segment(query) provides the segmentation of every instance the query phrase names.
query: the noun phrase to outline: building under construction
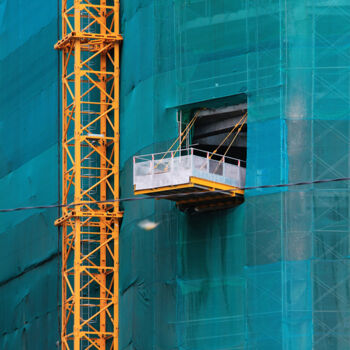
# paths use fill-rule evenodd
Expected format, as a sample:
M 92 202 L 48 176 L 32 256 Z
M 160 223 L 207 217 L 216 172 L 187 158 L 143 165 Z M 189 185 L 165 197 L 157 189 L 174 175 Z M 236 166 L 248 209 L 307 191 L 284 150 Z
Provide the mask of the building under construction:
M 344 350 L 350 348 L 350 156 L 350 6 L 345 0 L 253 0 L 76 0 L 46 1 L 0 0 L 0 311 L 0 349 L 9 350 L 108 350 L 224 350 L 245 349 L 268 350 Z

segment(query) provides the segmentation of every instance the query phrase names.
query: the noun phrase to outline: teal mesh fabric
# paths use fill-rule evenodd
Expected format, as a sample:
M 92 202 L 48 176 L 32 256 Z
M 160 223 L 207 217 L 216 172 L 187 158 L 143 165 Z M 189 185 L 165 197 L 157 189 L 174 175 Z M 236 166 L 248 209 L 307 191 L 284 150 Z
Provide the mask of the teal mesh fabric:
M 125 202 L 120 241 L 120 348 L 127 350 L 224 350 L 243 349 L 272 350 L 287 349 L 346 350 L 350 346 L 349 182 L 339 182 L 318 185 L 246 191 L 245 203 L 234 209 L 204 214 L 189 215 L 179 212 L 172 202 L 149 200 Z M 349 176 L 349 88 L 350 7 L 345 0 L 234 1 L 230 0 L 122 0 L 122 20 L 123 39 L 121 68 L 121 197 L 132 197 L 132 155 L 164 151 L 177 134 L 176 109 L 182 106 L 245 93 L 248 98 L 248 142 L 247 185 L 253 186 L 334 178 Z M 56 5 L 49 1 L 0 0 L 0 208 L 56 203 L 58 199 L 57 106 L 57 55 L 52 48 L 57 38 Z M 54 349 L 58 338 L 57 307 L 57 230 L 53 225 L 57 209 L 0 214 L 0 349 Z M 145 218 L 160 223 L 155 230 L 143 231 L 137 224 Z
M 57 150 L 58 130 L 58 106 L 57 102 L 58 86 L 58 57 L 52 46 L 57 39 L 57 12 L 56 3 L 51 1 L 40 1 L 0 0 L 0 202 L 0 208 L 8 208 L 49 204 L 56 204 L 58 200 L 58 154 Z M 57 229 L 52 224 L 57 215 L 57 209 L 5 213 L 0 214 L 0 348 L 5 350 L 26 349 L 55 349 L 58 338 L 58 286 Z
M 178 211 L 173 203 L 153 200 L 124 203 L 125 214 L 121 232 L 121 349 L 227 350 L 232 349 L 347 349 L 349 345 L 349 210 L 348 181 L 326 184 L 247 191 L 245 203 L 234 209 L 214 213 L 189 216 Z M 349 58 L 350 6 L 342 0 L 301 1 L 162 0 L 123 2 L 122 26 L 125 38 L 122 56 L 121 134 L 122 196 L 132 196 L 132 155 L 164 151 L 177 134 L 176 109 L 182 106 L 245 93 L 248 97 L 248 144 L 247 185 L 254 186 L 317 180 L 349 176 Z M 160 224 L 154 231 L 144 231 L 137 224 L 146 218 Z

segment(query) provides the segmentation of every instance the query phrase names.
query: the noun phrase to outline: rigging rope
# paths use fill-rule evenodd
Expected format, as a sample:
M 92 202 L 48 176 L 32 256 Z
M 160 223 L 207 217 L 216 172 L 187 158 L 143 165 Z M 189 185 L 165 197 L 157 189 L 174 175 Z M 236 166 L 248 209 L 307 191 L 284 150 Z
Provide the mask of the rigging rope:
M 157 163 L 154 167 L 154 169 L 158 169 L 157 168 L 164 159 L 165 158 L 167 154 L 169 154 L 177 142 L 181 140 L 181 142 L 179 142 L 179 145 L 175 152 L 175 156 L 179 149 L 180 149 L 182 144 L 189 134 L 190 131 L 198 117 L 201 111 L 205 109 L 200 109 L 202 110 L 198 110 L 190 122 L 186 127 L 184 130 L 178 137 L 170 147 L 165 153 L 163 156 Z M 183 136 L 184 136 L 183 139 L 182 136 Z
M 220 144 L 213 152 L 209 158 L 210 159 L 211 159 L 213 155 L 217 153 L 217 152 L 222 146 L 235 130 L 238 126 L 241 122 L 242 124 L 243 119 L 245 119 L 247 115 L 247 111 L 242 117 L 235 125 L 231 131 L 229 133 L 223 140 Z
M 229 150 L 232 146 L 234 142 L 238 136 L 247 120 L 247 118 L 246 116 L 242 123 L 236 134 L 232 140 L 223 156 L 223 158 L 226 156 Z M 247 116 L 247 114 L 244 115 Z
M 240 132 L 247 120 L 247 112 L 244 117 L 246 117 L 245 118 L 242 123 L 239 129 L 238 129 L 236 134 L 233 138 L 226 150 L 224 154 L 220 160 L 217 166 L 214 171 L 214 175 L 215 174 L 219 167 L 222 162 L 224 162 L 224 160 L 228 152 L 232 146 L 234 142 L 238 136 Z

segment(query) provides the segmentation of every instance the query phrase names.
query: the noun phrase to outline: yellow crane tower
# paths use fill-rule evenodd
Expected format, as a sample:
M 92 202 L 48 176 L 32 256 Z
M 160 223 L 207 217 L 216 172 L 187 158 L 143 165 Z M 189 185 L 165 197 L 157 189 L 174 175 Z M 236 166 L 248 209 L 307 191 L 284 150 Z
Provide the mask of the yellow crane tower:
M 119 235 L 119 221 L 122 216 L 119 206 L 119 48 L 122 38 L 119 32 L 119 0 L 62 0 L 62 38 L 54 47 L 62 52 L 62 119 L 63 193 L 62 202 L 63 206 L 62 215 L 54 224 L 62 226 L 62 349 L 100 349 L 118 349 L 118 303 L 119 255 L 118 251 Z

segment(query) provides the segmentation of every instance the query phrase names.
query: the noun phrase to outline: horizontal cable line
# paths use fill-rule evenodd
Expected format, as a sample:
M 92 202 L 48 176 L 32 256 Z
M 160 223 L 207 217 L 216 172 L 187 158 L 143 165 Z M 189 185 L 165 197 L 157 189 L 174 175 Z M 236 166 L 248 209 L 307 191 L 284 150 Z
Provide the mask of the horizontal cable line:
M 11 212 L 27 210 L 44 209 L 56 208 L 60 208 L 89 205 L 98 204 L 111 204 L 117 202 L 127 202 L 144 200 L 151 199 L 165 199 L 170 198 L 174 196 L 172 193 L 168 195 L 155 195 L 151 196 L 135 197 L 123 198 L 114 200 L 94 201 L 76 203 L 66 204 L 41 205 L 39 206 L 29 206 L 13 208 L 5 209 L 0 209 L 0 213 L 4 213 Z M 284 184 L 263 185 L 255 186 L 243 187 L 241 188 L 237 187 L 236 189 L 245 191 L 263 189 L 293 187 L 308 185 L 328 183 L 349 181 L 350 177 L 344 177 L 342 178 L 337 178 L 321 180 L 308 181 L 292 183 Z M 213 190 L 215 191 L 208 190 L 207 193 L 229 193 L 235 191 L 231 189 L 229 190 Z M 181 196 L 190 196 L 196 194 L 204 193 L 195 191 L 182 194 Z

